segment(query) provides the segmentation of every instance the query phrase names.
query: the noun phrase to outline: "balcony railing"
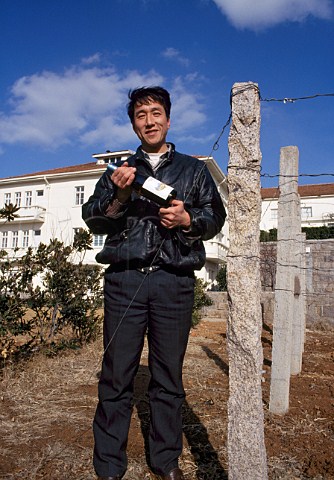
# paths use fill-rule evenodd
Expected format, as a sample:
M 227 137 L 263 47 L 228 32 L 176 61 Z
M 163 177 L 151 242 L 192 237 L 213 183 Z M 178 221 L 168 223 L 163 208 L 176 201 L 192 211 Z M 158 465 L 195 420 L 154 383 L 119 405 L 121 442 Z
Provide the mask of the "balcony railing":
M 222 261 L 226 261 L 227 248 L 221 243 L 216 241 L 206 241 L 205 244 L 206 258 L 211 261 L 215 263 L 221 263 Z

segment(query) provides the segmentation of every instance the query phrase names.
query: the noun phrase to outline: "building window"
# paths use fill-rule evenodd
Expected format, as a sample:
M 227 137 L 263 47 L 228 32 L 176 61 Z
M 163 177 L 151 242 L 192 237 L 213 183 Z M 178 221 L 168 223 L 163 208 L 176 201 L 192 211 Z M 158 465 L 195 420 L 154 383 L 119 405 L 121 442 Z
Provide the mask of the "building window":
M 25 194 L 25 207 L 31 207 L 32 203 L 32 191 L 26 191 Z
M 278 209 L 271 209 L 271 214 L 270 216 L 271 220 L 277 220 L 278 218 Z
M 15 192 L 15 205 L 18 207 L 22 206 L 21 205 L 21 192 Z
M 12 238 L 12 248 L 17 248 L 18 246 L 18 240 L 19 232 L 17 231 L 13 231 Z
M 75 187 L 76 194 L 75 197 L 75 205 L 82 205 L 84 202 L 84 186 L 77 186 L 79 187 Z
M 11 193 L 5 193 L 4 196 L 4 201 L 5 205 L 7 205 L 11 203 Z
M 105 236 L 103 235 L 98 235 L 96 233 L 93 237 L 93 246 L 96 247 L 102 247 L 104 243 Z
M 24 230 L 23 233 L 22 246 L 23 248 L 27 248 L 29 245 L 29 230 Z
M 37 190 L 36 192 L 37 196 L 43 196 L 44 195 L 44 191 L 42 190 Z
M 112 159 L 108 158 L 107 158 L 103 161 L 106 163 L 115 163 L 120 162 L 122 158 L 121 156 L 116 156 L 118 157 L 113 157 Z
M 41 230 L 34 230 L 34 235 L 36 236 L 40 236 L 41 234 Z
M 8 246 L 8 232 L 3 232 L 2 234 L 2 238 L 1 247 L 3 248 L 7 248 Z
M 301 207 L 301 218 L 302 220 L 306 220 L 312 217 L 312 207 Z

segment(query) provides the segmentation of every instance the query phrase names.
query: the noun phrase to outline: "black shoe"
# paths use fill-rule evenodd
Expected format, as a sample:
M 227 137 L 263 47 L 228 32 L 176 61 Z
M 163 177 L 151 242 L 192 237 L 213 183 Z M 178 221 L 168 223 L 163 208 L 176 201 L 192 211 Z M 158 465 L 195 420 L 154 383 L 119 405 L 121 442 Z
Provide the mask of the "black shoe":
M 185 480 L 185 478 L 181 469 L 179 468 L 174 468 L 166 475 L 159 475 L 156 477 L 160 480 Z

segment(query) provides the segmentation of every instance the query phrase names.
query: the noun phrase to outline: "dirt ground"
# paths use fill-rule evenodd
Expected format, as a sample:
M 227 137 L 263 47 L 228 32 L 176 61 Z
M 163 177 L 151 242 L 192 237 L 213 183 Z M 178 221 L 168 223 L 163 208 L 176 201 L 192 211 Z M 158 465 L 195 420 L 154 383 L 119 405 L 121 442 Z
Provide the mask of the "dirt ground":
M 5 368 L 1 379 L 0 424 L 0 478 L 11 480 L 22 479 L 86 480 L 95 478 L 91 462 L 93 443 L 91 425 L 97 398 L 97 382 L 101 358 L 102 346 L 100 340 L 77 351 L 68 351 L 55 358 L 37 357 L 15 371 L 10 365 Z M 269 479 L 334 479 L 334 433 L 333 428 L 334 380 L 334 332 L 307 331 L 302 374 L 291 378 L 290 410 L 285 416 L 273 416 L 268 410 L 270 381 L 271 329 L 266 325 L 263 331 L 264 362 L 263 395 L 265 418 L 265 433 Z M 217 480 L 227 478 L 227 425 L 228 374 L 225 327 L 222 322 L 203 322 L 192 331 L 184 368 L 184 379 L 187 395 L 184 411 L 184 451 L 180 462 L 187 480 Z M 135 407 L 133 413 L 128 447 L 129 467 L 124 480 L 152 480 L 145 456 L 145 445 L 148 423 L 148 401 L 145 393 L 149 378 L 145 349 L 136 381 Z

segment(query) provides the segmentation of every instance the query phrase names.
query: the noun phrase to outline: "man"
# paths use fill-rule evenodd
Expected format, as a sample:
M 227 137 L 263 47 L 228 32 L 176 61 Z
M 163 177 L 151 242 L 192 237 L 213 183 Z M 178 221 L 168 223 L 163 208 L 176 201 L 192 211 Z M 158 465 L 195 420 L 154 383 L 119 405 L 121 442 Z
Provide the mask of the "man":
M 105 172 L 97 183 L 94 193 L 83 207 L 83 217 L 92 232 L 108 234 L 104 248 L 96 257 L 99 262 L 109 264 L 105 274 L 104 298 L 105 304 L 104 331 L 104 345 L 105 349 L 99 386 L 99 400 L 93 424 L 95 441 L 94 466 L 99 479 L 117 480 L 124 476 L 127 465 L 126 448 L 132 408 L 133 384 L 138 367 L 146 333 L 148 338 L 149 354 L 148 360 L 151 377 L 149 385 L 150 419 L 149 445 L 150 465 L 159 480 L 183 480 L 184 476 L 178 465 L 178 459 L 182 451 L 182 430 L 181 409 L 185 394 L 182 382 L 182 367 L 191 324 L 194 290 L 194 270 L 201 269 L 205 262 L 205 252 L 202 241 L 212 238 L 221 230 L 226 215 L 219 193 L 204 163 L 192 157 L 176 152 L 173 143 L 165 143 L 170 123 L 170 94 L 162 87 L 142 87 L 129 93 L 128 113 L 134 130 L 141 142 L 137 152 L 112 173 Z M 155 203 L 135 193 L 131 187 L 137 173 L 144 176 L 152 176 L 177 190 L 177 196 L 167 208 L 161 208 Z

